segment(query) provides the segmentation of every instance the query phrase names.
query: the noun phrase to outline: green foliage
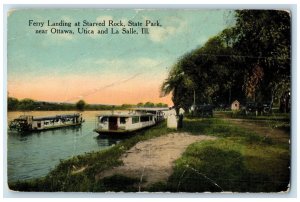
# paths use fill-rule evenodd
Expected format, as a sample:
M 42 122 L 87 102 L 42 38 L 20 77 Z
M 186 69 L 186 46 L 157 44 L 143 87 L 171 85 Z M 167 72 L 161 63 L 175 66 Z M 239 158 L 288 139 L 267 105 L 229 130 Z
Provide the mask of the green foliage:
M 168 105 L 163 103 L 158 103 L 157 102 L 156 107 L 168 107 Z
M 118 174 L 117 175 L 113 175 L 108 177 L 103 178 L 103 179 L 98 181 L 94 187 L 94 190 L 92 191 L 103 191 L 101 192 L 107 191 L 122 192 L 120 191 L 127 192 L 136 192 L 138 191 L 138 187 L 137 187 L 139 180 L 138 178 L 133 178 Z
M 121 108 L 128 109 L 134 107 L 134 105 L 130 104 L 123 104 L 122 103 Z
M 164 103 L 154 103 L 147 101 L 149 102 L 143 103 L 141 102 L 136 105 L 136 107 L 168 107 L 168 105 Z
M 8 97 L 7 102 L 8 111 L 14 111 L 18 109 L 19 100 L 15 98 L 11 97 Z
M 254 149 L 250 149 L 246 152 L 243 151 L 249 146 L 227 139 L 222 139 L 215 141 L 208 141 L 204 143 L 197 143 L 190 145 L 181 158 L 176 161 L 176 165 L 173 173 L 168 180 L 168 186 L 171 191 L 198 192 L 202 192 L 206 191 L 213 192 L 227 191 L 240 192 L 271 192 L 286 191 L 289 183 L 289 175 L 274 175 L 274 169 L 282 173 L 290 172 L 288 166 L 280 160 L 280 155 L 273 152 L 268 147 L 267 151 L 271 153 L 273 160 L 280 165 L 271 164 L 273 165 L 266 168 L 264 163 L 255 165 L 256 169 L 252 169 L 251 162 L 262 162 L 268 160 L 268 158 L 262 154 L 258 154 Z M 252 156 L 252 160 L 248 159 L 248 155 Z
M 85 101 L 83 100 L 79 100 L 76 104 L 77 111 L 78 110 L 83 111 L 86 105 Z
M 283 93 L 290 89 L 290 48 L 291 44 L 290 33 L 290 17 L 288 12 L 276 10 L 239 10 L 235 12 L 236 24 L 232 27 L 225 29 L 219 34 L 209 39 L 203 46 L 192 51 L 182 56 L 172 67 L 167 78 L 162 84 L 161 91 L 163 96 L 172 93 L 172 99 L 176 108 L 183 107 L 186 111 L 193 103 L 195 91 L 196 103 L 200 104 L 207 103 L 216 105 L 225 103 L 230 104 L 232 100 L 238 100 L 245 103 L 249 99 L 257 101 L 274 101 L 278 102 Z
M 239 192 L 271 192 L 286 191 L 290 180 L 289 159 L 289 145 L 283 146 L 283 142 L 267 138 L 262 134 L 258 134 L 248 131 L 241 127 L 236 126 L 226 121 L 218 119 L 185 119 L 183 131 L 191 132 L 195 134 L 213 135 L 221 138 L 220 139 L 195 143 L 189 146 L 181 158 L 176 160 L 174 171 L 166 183 L 156 185 L 164 190 L 175 192 L 203 192 L 207 191 L 212 192 L 228 191 Z M 149 189 L 156 191 L 157 187 L 154 185 Z
M 240 127 L 231 124 L 227 121 L 216 118 L 204 118 L 202 119 L 185 119 L 184 122 L 183 127 L 181 131 L 189 132 L 196 135 L 203 134 L 219 137 L 226 138 L 231 137 L 229 138 L 234 138 L 238 137 L 239 141 L 249 144 L 271 144 L 272 140 L 264 134 L 259 135 L 255 133 L 252 131 L 248 131 Z
M 280 94 L 280 96 L 285 89 L 281 88 L 283 86 L 290 85 L 290 69 L 291 62 L 290 58 L 291 36 L 291 27 L 290 14 L 288 11 L 272 10 L 240 10 L 236 12 L 236 16 L 237 22 L 234 28 L 235 32 L 236 41 L 233 46 L 235 50 L 246 57 L 242 61 L 250 73 L 258 65 L 261 67 L 264 74 L 261 87 L 257 90 L 262 97 L 257 99 L 267 99 L 271 100 L 271 97 Z
M 79 111 L 86 110 L 124 110 L 129 109 L 136 106 L 141 107 L 168 107 L 168 105 L 163 103 L 159 103 L 155 104 L 155 103 L 148 102 L 144 104 L 142 103 L 138 103 L 137 105 L 129 104 L 125 104 L 118 106 L 109 105 L 93 104 L 88 104 L 83 100 L 78 101 L 76 104 L 68 103 L 54 103 L 50 102 L 36 101 L 28 98 L 21 100 L 16 99 L 18 98 L 8 97 L 7 102 L 8 107 L 8 111 L 26 110 L 31 111 L 37 110 L 39 111 L 48 110 L 46 111 L 55 110 L 81 110 Z
M 146 102 L 144 105 L 144 107 L 154 107 L 156 105 L 154 103 L 150 102 Z
M 163 83 L 161 87 L 161 92 L 162 96 L 169 95 L 172 91 L 172 100 L 174 104 L 178 111 L 180 107 L 184 108 L 187 111 L 189 107 L 192 103 L 192 99 L 185 99 L 193 94 L 193 89 L 194 84 L 187 74 L 186 76 L 180 64 L 175 64 L 169 74 L 168 77 Z

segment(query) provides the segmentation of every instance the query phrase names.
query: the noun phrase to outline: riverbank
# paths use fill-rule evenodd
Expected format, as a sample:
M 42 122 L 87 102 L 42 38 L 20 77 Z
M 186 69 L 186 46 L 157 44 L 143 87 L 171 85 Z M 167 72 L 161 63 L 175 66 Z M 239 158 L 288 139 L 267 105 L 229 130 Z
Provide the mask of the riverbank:
M 183 128 L 176 132 L 183 133 L 189 133 L 196 137 L 201 137 L 204 135 L 217 138 L 198 142 L 196 141 L 187 147 L 182 155 L 168 158 L 168 162 L 174 162 L 172 170 L 167 178 L 151 182 L 148 176 L 148 184 L 146 177 L 142 179 L 146 186 L 139 186 L 141 181 L 141 176 L 126 175 L 126 173 L 115 172 L 109 173 L 115 169 L 120 169 L 127 164 L 123 157 L 130 152 L 138 154 L 133 151 L 140 143 L 147 144 L 159 137 L 165 138 L 174 133 L 175 131 L 166 128 L 166 124 L 164 123 L 142 132 L 104 151 L 90 153 L 62 161 L 59 165 L 44 178 L 23 182 L 10 183 L 10 188 L 14 190 L 27 191 L 85 191 L 93 192 L 122 191 L 129 192 L 146 191 L 195 192 L 202 192 L 206 191 L 215 192 L 225 191 L 240 192 L 272 192 L 287 191 L 290 178 L 290 145 L 285 140 L 290 138 L 288 133 L 282 133 L 283 138 L 272 137 L 272 134 L 266 134 L 261 130 L 256 130 L 254 125 L 252 130 L 243 127 L 243 124 L 234 123 L 229 120 L 224 120 L 217 118 L 210 119 L 185 119 Z M 100 175 L 108 172 L 109 174 L 101 178 Z M 161 154 L 168 153 L 161 150 Z M 273 129 L 275 134 L 277 129 Z M 266 125 L 263 127 L 270 127 Z

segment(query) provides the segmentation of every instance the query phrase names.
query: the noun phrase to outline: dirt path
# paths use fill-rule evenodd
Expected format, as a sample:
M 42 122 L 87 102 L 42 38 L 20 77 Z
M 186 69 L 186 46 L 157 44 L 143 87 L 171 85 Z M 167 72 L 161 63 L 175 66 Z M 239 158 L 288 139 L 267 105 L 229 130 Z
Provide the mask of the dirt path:
M 121 158 L 125 165 L 120 166 L 104 172 L 100 173 L 96 176 L 96 179 L 99 179 L 116 174 L 120 174 L 132 177 L 140 178 L 140 183 L 139 187 L 144 187 L 154 183 L 162 181 L 166 181 L 171 174 L 174 160 L 178 159 L 190 144 L 199 141 L 208 140 L 212 140 L 216 138 L 202 135 L 197 136 L 186 133 L 173 133 L 167 135 L 141 142 L 138 143 L 124 154 Z

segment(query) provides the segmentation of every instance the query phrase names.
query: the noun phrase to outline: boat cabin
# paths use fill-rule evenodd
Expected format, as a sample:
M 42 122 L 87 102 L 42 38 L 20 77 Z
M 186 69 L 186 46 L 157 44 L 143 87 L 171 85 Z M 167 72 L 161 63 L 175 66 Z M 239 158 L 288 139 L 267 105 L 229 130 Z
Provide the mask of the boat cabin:
M 49 128 L 63 127 L 64 126 L 78 125 L 82 123 L 82 118 L 80 114 L 68 114 L 66 115 L 60 115 L 45 117 L 39 117 L 33 118 L 32 126 L 33 130 L 41 130 Z
M 167 118 L 168 113 L 170 109 L 168 108 L 159 108 L 153 107 L 155 108 L 147 107 L 149 108 L 145 107 L 140 107 L 138 108 L 134 108 L 133 110 L 137 111 L 135 112 L 144 113 L 149 113 L 155 115 L 155 121 L 158 122 L 162 121 Z
M 119 113 L 120 114 L 103 115 L 99 115 L 97 116 L 96 127 L 94 131 L 98 133 L 122 133 L 131 132 L 144 128 L 155 125 L 155 115 L 147 113 L 144 113 L 132 112 L 130 113 L 125 114 Z
M 52 116 L 42 117 L 36 117 L 28 115 L 27 116 L 23 115 L 18 118 L 13 120 L 9 125 L 10 129 L 15 129 L 21 131 L 33 131 L 51 129 L 55 128 L 59 128 L 69 126 L 81 125 L 83 123 L 83 119 L 81 114 L 77 113 L 78 114 L 69 114 Z

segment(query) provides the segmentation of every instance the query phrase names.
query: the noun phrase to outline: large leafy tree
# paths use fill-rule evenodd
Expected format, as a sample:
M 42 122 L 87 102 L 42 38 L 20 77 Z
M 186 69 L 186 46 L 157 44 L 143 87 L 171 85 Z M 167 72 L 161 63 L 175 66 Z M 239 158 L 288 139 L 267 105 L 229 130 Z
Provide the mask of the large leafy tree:
M 260 94 L 259 100 L 265 99 L 272 100 L 277 98 L 287 90 L 285 86 L 290 86 L 290 51 L 291 41 L 290 14 L 288 11 L 272 10 L 240 10 L 236 12 L 236 25 L 234 28 L 234 32 L 235 41 L 233 46 L 235 50 L 240 56 L 240 62 L 244 63 L 248 73 L 248 81 L 254 76 L 253 72 L 257 72 L 259 66 L 261 73 L 261 83 L 259 87 L 257 84 L 255 94 Z M 245 85 L 245 93 L 249 92 L 248 88 L 253 86 L 249 85 Z
M 224 30 L 216 36 L 208 40 L 205 45 L 181 57 L 171 70 L 168 77 L 164 82 L 161 89 L 163 96 L 172 92 L 172 100 L 177 108 L 182 107 L 186 109 L 193 104 L 194 91 L 197 103 L 229 103 L 235 99 L 242 101 L 251 100 L 260 101 L 277 99 L 289 89 L 290 81 L 290 17 L 288 12 L 276 10 L 240 10 L 235 12 L 236 22 L 235 26 Z

